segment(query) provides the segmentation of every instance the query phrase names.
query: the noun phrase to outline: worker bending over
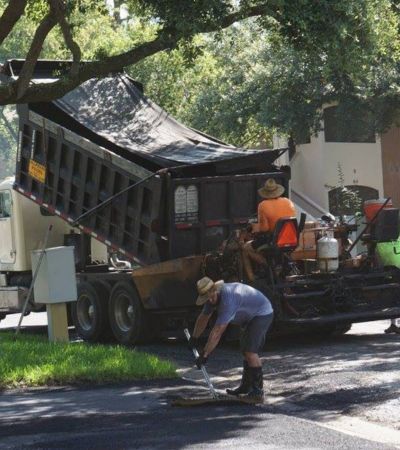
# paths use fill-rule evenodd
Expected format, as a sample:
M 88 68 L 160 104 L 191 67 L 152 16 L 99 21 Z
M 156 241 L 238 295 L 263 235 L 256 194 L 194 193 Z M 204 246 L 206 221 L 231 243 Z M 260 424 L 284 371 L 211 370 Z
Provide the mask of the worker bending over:
M 284 187 L 276 182 L 273 178 L 268 178 L 263 187 L 258 190 L 259 195 L 264 199 L 258 204 L 258 223 L 252 224 L 252 231 L 255 235 L 254 240 L 246 243 L 243 249 L 243 257 L 245 270 L 249 281 L 254 281 L 254 275 L 250 260 L 260 264 L 267 264 L 263 255 L 257 252 L 257 249 L 266 244 L 270 243 L 275 226 L 279 219 L 286 217 L 292 217 L 296 216 L 296 212 L 295 207 L 292 201 L 282 196 L 285 191 Z
M 204 277 L 197 282 L 197 288 L 199 295 L 196 302 L 199 306 L 204 305 L 195 325 L 192 338 L 189 342 L 192 348 L 196 347 L 198 339 L 204 331 L 214 311 L 217 311 L 217 318 L 214 326 L 211 331 L 207 342 L 196 363 L 199 368 L 206 363 L 209 356 L 218 344 L 229 323 L 240 325 L 242 330 L 241 343 L 241 351 L 244 357 L 242 379 L 239 387 L 235 389 L 227 389 L 228 394 L 237 396 L 243 393 L 243 398 L 253 403 L 262 403 L 264 398 L 262 366 L 259 354 L 264 345 L 266 334 L 273 320 L 273 309 L 269 300 L 259 291 L 247 285 L 240 283 L 225 283 L 221 280 L 214 283 L 209 277 Z

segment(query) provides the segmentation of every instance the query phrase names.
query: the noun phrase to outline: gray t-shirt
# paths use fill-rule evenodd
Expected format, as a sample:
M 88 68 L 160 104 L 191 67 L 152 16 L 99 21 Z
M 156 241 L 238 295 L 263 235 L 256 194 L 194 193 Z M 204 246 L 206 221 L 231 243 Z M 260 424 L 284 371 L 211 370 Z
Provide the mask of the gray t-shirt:
M 216 325 L 220 325 L 232 323 L 239 325 L 245 325 L 252 319 L 257 316 L 265 316 L 273 313 L 273 309 L 270 302 L 264 294 L 252 287 L 242 283 L 225 283 L 222 287 L 220 294 L 220 301 L 217 306 L 218 316 L 216 321 Z M 208 315 L 212 313 L 215 307 L 209 303 L 206 303 L 203 308 L 203 314 Z

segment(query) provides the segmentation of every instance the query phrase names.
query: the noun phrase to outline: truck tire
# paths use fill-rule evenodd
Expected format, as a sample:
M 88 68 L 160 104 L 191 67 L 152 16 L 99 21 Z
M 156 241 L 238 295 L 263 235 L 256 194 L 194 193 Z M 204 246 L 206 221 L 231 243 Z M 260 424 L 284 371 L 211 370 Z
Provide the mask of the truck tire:
M 114 335 L 118 342 L 124 345 L 132 345 L 146 340 L 146 327 L 147 323 L 145 311 L 144 311 L 138 294 L 133 284 L 126 281 L 119 281 L 113 288 L 111 292 L 109 306 L 109 315 L 111 328 Z
M 71 309 L 72 321 L 79 336 L 86 341 L 93 342 L 107 342 L 110 337 L 110 327 L 108 317 L 108 310 L 107 305 L 109 294 L 109 289 L 102 283 L 82 282 L 78 284 L 78 297 L 77 302 L 74 302 Z

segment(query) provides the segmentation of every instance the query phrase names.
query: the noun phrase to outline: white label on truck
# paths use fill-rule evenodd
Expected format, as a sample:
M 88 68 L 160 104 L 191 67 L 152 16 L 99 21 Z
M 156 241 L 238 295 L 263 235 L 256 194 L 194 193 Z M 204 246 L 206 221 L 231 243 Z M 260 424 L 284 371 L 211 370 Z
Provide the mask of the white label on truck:
M 199 203 L 198 192 L 198 188 L 194 185 L 189 185 L 188 187 L 182 186 L 178 186 L 175 190 L 174 196 L 175 204 L 175 222 L 188 222 L 192 223 L 198 221 Z
M 187 220 L 191 222 L 197 222 L 198 220 L 199 205 L 198 196 L 198 188 L 194 185 L 190 185 L 187 189 Z
M 184 221 L 186 219 L 187 207 L 187 192 L 185 187 L 183 186 L 179 186 L 175 189 L 174 198 L 175 223 L 176 222 Z
M 190 213 L 197 213 L 198 211 L 198 191 L 196 186 L 194 185 L 190 185 L 187 189 L 187 212 Z

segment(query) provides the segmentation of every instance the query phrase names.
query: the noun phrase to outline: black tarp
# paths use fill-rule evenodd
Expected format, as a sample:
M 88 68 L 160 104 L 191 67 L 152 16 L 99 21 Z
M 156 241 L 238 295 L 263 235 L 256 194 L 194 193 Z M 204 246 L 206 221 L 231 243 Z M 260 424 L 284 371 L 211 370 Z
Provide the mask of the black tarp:
M 179 123 L 165 111 L 145 96 L 137 83 L 121 72 L 105 78 L 88 80 L 62 98 L 49 103 L 30 104 L 31 109 L 88 138 L 98 144 L 109 148 L 122 156 L 152 169 L 167 167 L 180 167 L 179 171 L 195 174 L 192 169 L 196 169 L 211 173 L 228 173 L 244 171 L 264 171 L 270 168 L 273 162 L 281 154 L 283 150 L 252 150 L 236 148 Z M 62 71 L 66 63 L 44 61 L 38 63 L 35 72 L 36 79 L 49 81 Z M 6 75 L 17 77 L 22 64 L 20 61 L 9 61 L 5 68 Z

